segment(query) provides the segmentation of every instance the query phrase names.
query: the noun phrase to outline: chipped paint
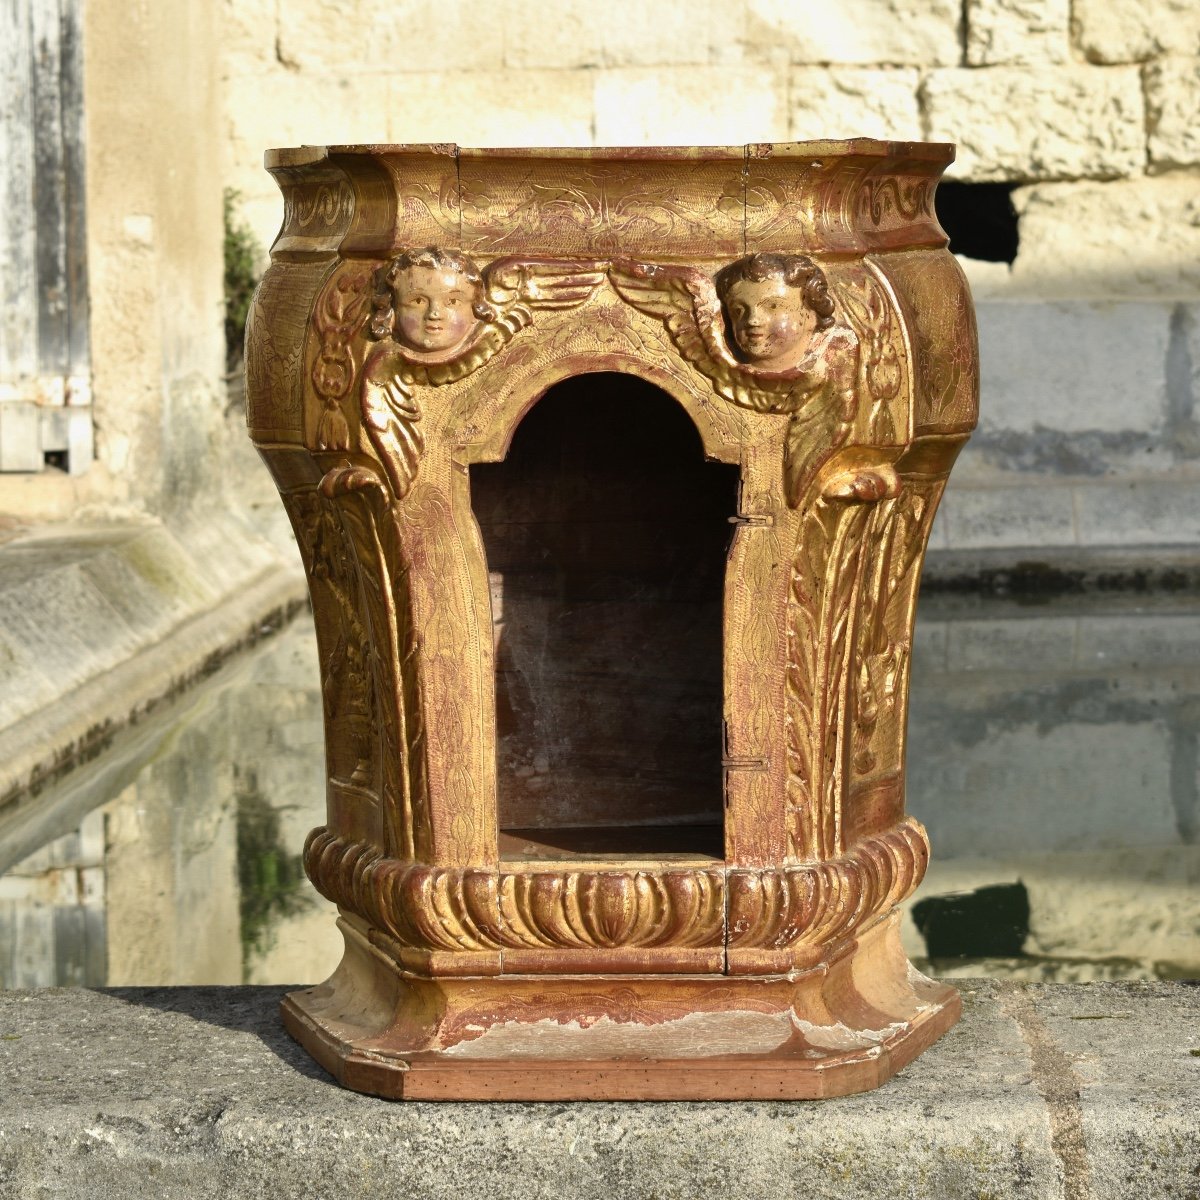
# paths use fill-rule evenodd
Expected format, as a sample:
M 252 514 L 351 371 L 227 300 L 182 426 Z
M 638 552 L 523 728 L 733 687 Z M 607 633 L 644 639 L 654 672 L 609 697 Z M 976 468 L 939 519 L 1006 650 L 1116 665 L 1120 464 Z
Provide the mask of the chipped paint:
M 495 1026 L 479 1038 L 447 1048 L 443 1053 L 460 1058 L 500 1059 L 523 1058 L 568 1058 L 677 1057 L 694 1058 L 738 1054 L 768 1054 L 782 1046 L 792 1036 L 793 1024 L 788 1011 L 772 1014 L 741 1010 L 716 1013 L 695 1013 L 653 1025 L 615 1021 L 606 1015 L 585 1025 L 578 1021 L 559 1021 L 548 1018 L 528 1023 L 511 1021 Z
M 852 1029 L 840 1022 L 832 1025 L 817 1025 L 792 1014 L 792 1024 L 808 1043 L 819 1048 L 834 1050 L 855 1050 L 871 1047 L 878 1049 L 880 1044 L 908 1029 L 908 1023 L 901 1021 L 891 1023 L 880 1030 L 864 1029 Z

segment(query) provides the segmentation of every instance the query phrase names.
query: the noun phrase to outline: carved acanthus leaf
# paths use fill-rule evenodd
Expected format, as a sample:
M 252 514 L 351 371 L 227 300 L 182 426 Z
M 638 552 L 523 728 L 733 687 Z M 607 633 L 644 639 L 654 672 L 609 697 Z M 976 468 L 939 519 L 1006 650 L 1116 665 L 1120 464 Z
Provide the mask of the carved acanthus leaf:
M 841 282 L 837 290 L 838 297 L 865 350 L 862 360 L 864 382 L 872 398 L 877 401 L 890 400 L 898 394 L 902 383 L 902 369 L 895 342 L 896 328 L 892 307 L 880 284 L 870 272 L 864 272 L 858 280 Z

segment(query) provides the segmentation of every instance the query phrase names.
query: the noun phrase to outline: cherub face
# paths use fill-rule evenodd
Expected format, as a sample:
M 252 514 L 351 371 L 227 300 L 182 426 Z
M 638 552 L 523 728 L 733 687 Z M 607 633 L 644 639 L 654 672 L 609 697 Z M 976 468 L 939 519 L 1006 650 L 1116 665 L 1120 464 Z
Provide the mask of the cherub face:
M 739 280 L 728 289 L 726 305 L 734 339 L 746 358 L 758 366 L 775 370 L 789 369 L 797 364 L 809 346 L 816 327 L 817 315 L 803 302 L 802 289 L 787 284 L 782 278 L 769 277 L 763 281 Z
M 421 351 L 444 351 L 454 348 L 464 341 L 477 322 L 472 308 L 476 298 L 475 287 L 455 269 L 414 266 L 399 273 L 394 284 L 397 335 L 401 341 L 410 347 Z

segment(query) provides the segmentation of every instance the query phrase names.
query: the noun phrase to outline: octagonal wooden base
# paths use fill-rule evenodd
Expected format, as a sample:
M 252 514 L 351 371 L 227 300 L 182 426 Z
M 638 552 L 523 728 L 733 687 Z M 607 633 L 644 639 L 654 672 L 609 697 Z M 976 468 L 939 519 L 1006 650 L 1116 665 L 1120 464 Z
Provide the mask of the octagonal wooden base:
M 955 989 L 922 977 L 903 959 L 894 912 L 851 944 L 830 964 L 792 976 L 609 976 L 421 978 L 404 973 L 346 922 L 347 956 L 329 983 L 289 994 L 281 1005 L 286 1028 L 321 1065 L 348 1088 L 392 1099 L 496 1100 L 737 1099 L 814 1099 L 870 1090 L 890 1078 L 957 1022 L 962 1005 Z

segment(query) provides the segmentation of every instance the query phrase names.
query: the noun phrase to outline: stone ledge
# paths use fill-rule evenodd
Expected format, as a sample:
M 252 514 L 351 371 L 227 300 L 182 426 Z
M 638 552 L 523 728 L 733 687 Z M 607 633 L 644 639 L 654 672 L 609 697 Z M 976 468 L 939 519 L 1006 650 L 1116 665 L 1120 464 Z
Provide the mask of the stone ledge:
M 1200 594 L 1200 545 L 1086 546 L 1053 544 L 965 549 L 930 548 L 923 567 L 920 593 L 923 599 L 937 595 L 961 595 L 1049 599 L 1070 596 L 1073 612 L 1089 610 L 1089 602 L 1135 601 L 1143 608 L 1158 610 L 1191 603 L 1190 598 Z
M 0 812 L 104 748 L 115 732 L 141 718 L 154 706 L 210 672 L 223 659 L 295 613 L 304 603 L 307 588 L 298 562 L 286 562 L 279 550 L 232 512 L 217 512 L 196 525 L 172 528 L 155 521 L 98 526 L 70 523 L 31 531 L 0 546 Z
M 207 1197 L 502 1197 L 643 1198 L 759 1196 L 1002 1198 L 1189 1196 L 1200 1178 L 1200 988 L 1184 984 L 1118 983 L 1049 986 L 960 980 L 966 1008 L 961 1024 L 891 1082 L 873 1093 L 826 1102 L 456 1104 L 390 1103 L 341 1090 L 285 1036 L 276 1014 L 281 988 L 144 988 L 0 992 L 0 1196 Z

